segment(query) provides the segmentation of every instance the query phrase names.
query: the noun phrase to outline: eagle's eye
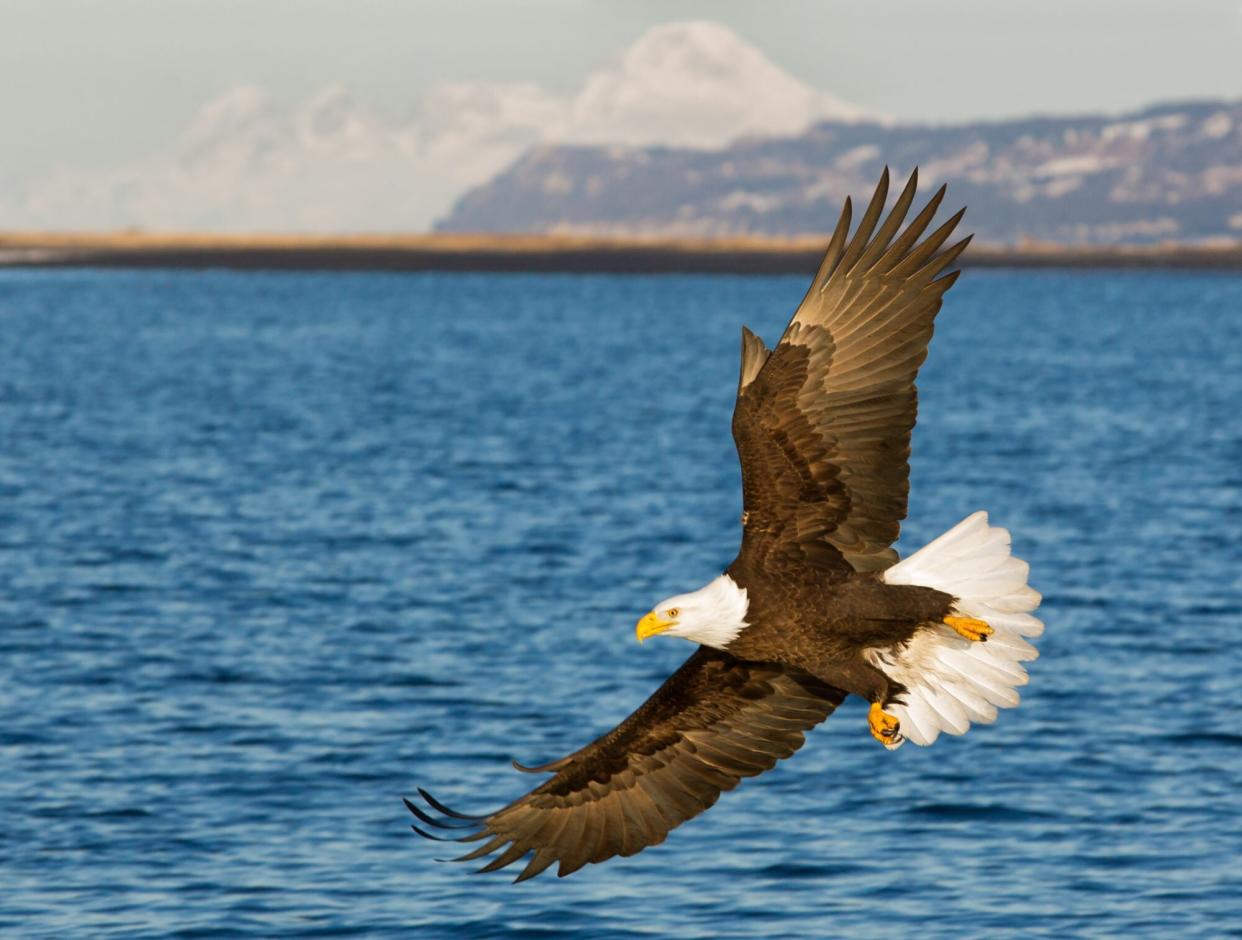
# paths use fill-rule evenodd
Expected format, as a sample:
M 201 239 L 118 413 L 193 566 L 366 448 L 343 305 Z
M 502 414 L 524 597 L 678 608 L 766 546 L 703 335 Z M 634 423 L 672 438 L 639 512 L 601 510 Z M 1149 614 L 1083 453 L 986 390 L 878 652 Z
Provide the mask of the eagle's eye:
M 668 617 L 671 619 L 676 619 L 679 615 L 680 612 L 678 608 L 671 608 L 666 611 Z

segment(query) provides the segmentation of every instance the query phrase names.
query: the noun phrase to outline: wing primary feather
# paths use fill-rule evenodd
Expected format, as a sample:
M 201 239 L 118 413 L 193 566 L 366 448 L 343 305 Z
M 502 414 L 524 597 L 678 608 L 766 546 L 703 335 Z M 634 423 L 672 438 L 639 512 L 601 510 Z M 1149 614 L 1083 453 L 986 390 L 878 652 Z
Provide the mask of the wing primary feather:
M 873 231 L 886 205 L 889 182 L 889 170 L 886 166 L 877 185 L 876 189 L 853 237 L 840 262 L 840 268 L 845 271 L 852 270 L 867 247 Z
M 907 183 L 890 213 L 857 263 L 857 267 L 862 270 L 869 270 L 880 257 L 902 224 L 916 195 L 918 176 L 917 166 L 912 172 Z
M 938 210 L 947 192 L 947 185 L 942 185 L 915 218 L 887 250 L 875 266 L 881 270 L 887 270 L 902 259 L 918 240 Z
M 937 293 L 942 294 L 948 290 L 955 283 L 962 273 L 959 268 L 931 282 L 930 289 L 934 289 Z
M 515 842 L 501 854 L 484 866 L 476 870 L 475 874 L 489 873 L 505 867 L 519 860 L 531 850 L 520 842 Z
M 510 841 L 508 835 L 495 835 L 492 839 L 475 849 L 461 856 L 452 859 L 452 861 L 460 862 L 476 860 L 490 854 L 503 845 Z
M 403 798 L 403 801 L 410 812 L 423 822 L 437 828 L 449 830 L 459 830 L 472 829 L 476 828 L 476 824 L 471 824 L 457 825 L 438 820 L 431 816 L 407 799 Z
M 974 237 L 973 232 L 948 248 L 931 263 L 927 266 L 933 277 L 954 263 L 970 244 Z
M 524 881 L 539 874 L 551 865 L 558 861 L 560 850 L 558 840 L 568 820 L 568 815 L 573 810 L 560 810 L 552 817 L 523 837 L 523 841 L 535 848 L 535 854 L 514 882 Z
M 544 848 L 536 852 L 528 864 L 514 880 L 515 884 L 525 881 L 540 874 L 557 861 L 556 855 Z
M 421 787 L 417 787 L 419 794 L 436 810 L 448 816 L 458 819 L 473 821 L 481 821 L 487 818 L 486 816 L 464 814 L 453 810 L 438 801 L 427 791 Z
M 459 843 L 466 840 L 460 838 L 456 838 L 440 836 L 427 832 L 416 825 L 411 824 L 411 829 L 422 837 L 432 841 L 443 842 L 452 842 Z
M 844 250 L 852 221 L 852 200 L 847 196 L 824 256 L 808 290 L 807 297 L 822 289 L 836 267 Z
M 847 195 L 843 207 L 823 258 L 794 315 L 786 326 L 775 348 L 780 349 L 798 328 L 798 313 L 818 303 L 817 298 L 827 287 L 846 247 L 852 218 L 852 200 Z
M 940 246 L 949 236 L 965 214 L 966 209 L 962 208 L 938 228 L 894 267 L 892 271 L 893 275 L 900 277 L 910 275 L 919 270 L 928 259 L 938 250 Z

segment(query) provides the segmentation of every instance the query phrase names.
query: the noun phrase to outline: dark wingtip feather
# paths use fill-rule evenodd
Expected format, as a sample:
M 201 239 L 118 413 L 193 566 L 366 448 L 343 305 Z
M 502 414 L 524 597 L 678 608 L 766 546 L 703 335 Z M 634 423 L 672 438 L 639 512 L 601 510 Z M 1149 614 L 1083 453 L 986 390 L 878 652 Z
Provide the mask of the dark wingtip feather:
M 471 824 L 464 825 L 458 825 L 436 819 L 406 798 L 402 798 L 408 810 L 420 820 L 425 823 L 436 828 L 450 830 L 463 830 L 475 828 Z
M 460 839 L 435 835 L 424 830 L 417 826 L 412 824 L 410 828 L 416 833 L 422 837 L 429 840 L 439 842 L 458 842 L 463 841 Z
M 436 799 L 427 791 L 423 787 L 418 787 L 418 792 L 428 803 L 433 808 L 442 813 L 453 818 L 471 821 L 480 821 L 487 818 L 484 816 L 464 814 L 451 809 Z

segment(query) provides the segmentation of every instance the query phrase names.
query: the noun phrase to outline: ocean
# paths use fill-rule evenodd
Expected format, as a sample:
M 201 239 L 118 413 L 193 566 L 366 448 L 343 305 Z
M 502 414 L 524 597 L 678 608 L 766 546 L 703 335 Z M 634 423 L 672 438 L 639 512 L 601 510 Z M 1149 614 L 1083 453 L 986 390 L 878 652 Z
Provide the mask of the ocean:
M 1242 936 L 1242 277 L 1235 273 L 969 270 L 948 296 L 921 380 L 909 515 L 900 547 L 909 552 L 980 507 L 1013 533 L 1015 553 L 1030 561 L 1047 628 L 1021 707 L 962 737 L 888 753 L 868 735 L 863 703 L 851 700 L 810 735 L 804 749 L 638 856 L 522 884 L 435 861 L 447 848 L 415 837 L 400 798 L 421 786 L 467 813 L 495 809 L 538 781 L 510 769 L 573 751 L 629 714 L 692 649 L 680 640 L 634 643 L 634 621 L 662 596 L 701 586 L 732 559 L 738 539 L 739 475 L 729 429 L 742 323 L 774 341 L 806 284 L 797 277 L 122 272 L 0 271 L 0 933 L 7 937 L 422 937 L 553 938 Z

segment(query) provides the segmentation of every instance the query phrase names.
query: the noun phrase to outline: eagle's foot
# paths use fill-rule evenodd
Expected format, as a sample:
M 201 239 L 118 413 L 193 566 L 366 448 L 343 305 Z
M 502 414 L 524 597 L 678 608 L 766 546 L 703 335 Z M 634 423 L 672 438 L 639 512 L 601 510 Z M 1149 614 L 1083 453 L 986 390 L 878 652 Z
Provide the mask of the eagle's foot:
M 900 732 L 900 722 L 896 717 L 885 712 L 879 703 L 872 703 L 869 709 L 868 720 L 872 735 L 887 748 L 894 749 L 904 741 L 904 737 Z
M 994 632 L 993 628 L 984 621 L 968 617 L 954 616 L 945 617 L 943 622 L 964 638 L 972 642 L 982 642 Z

